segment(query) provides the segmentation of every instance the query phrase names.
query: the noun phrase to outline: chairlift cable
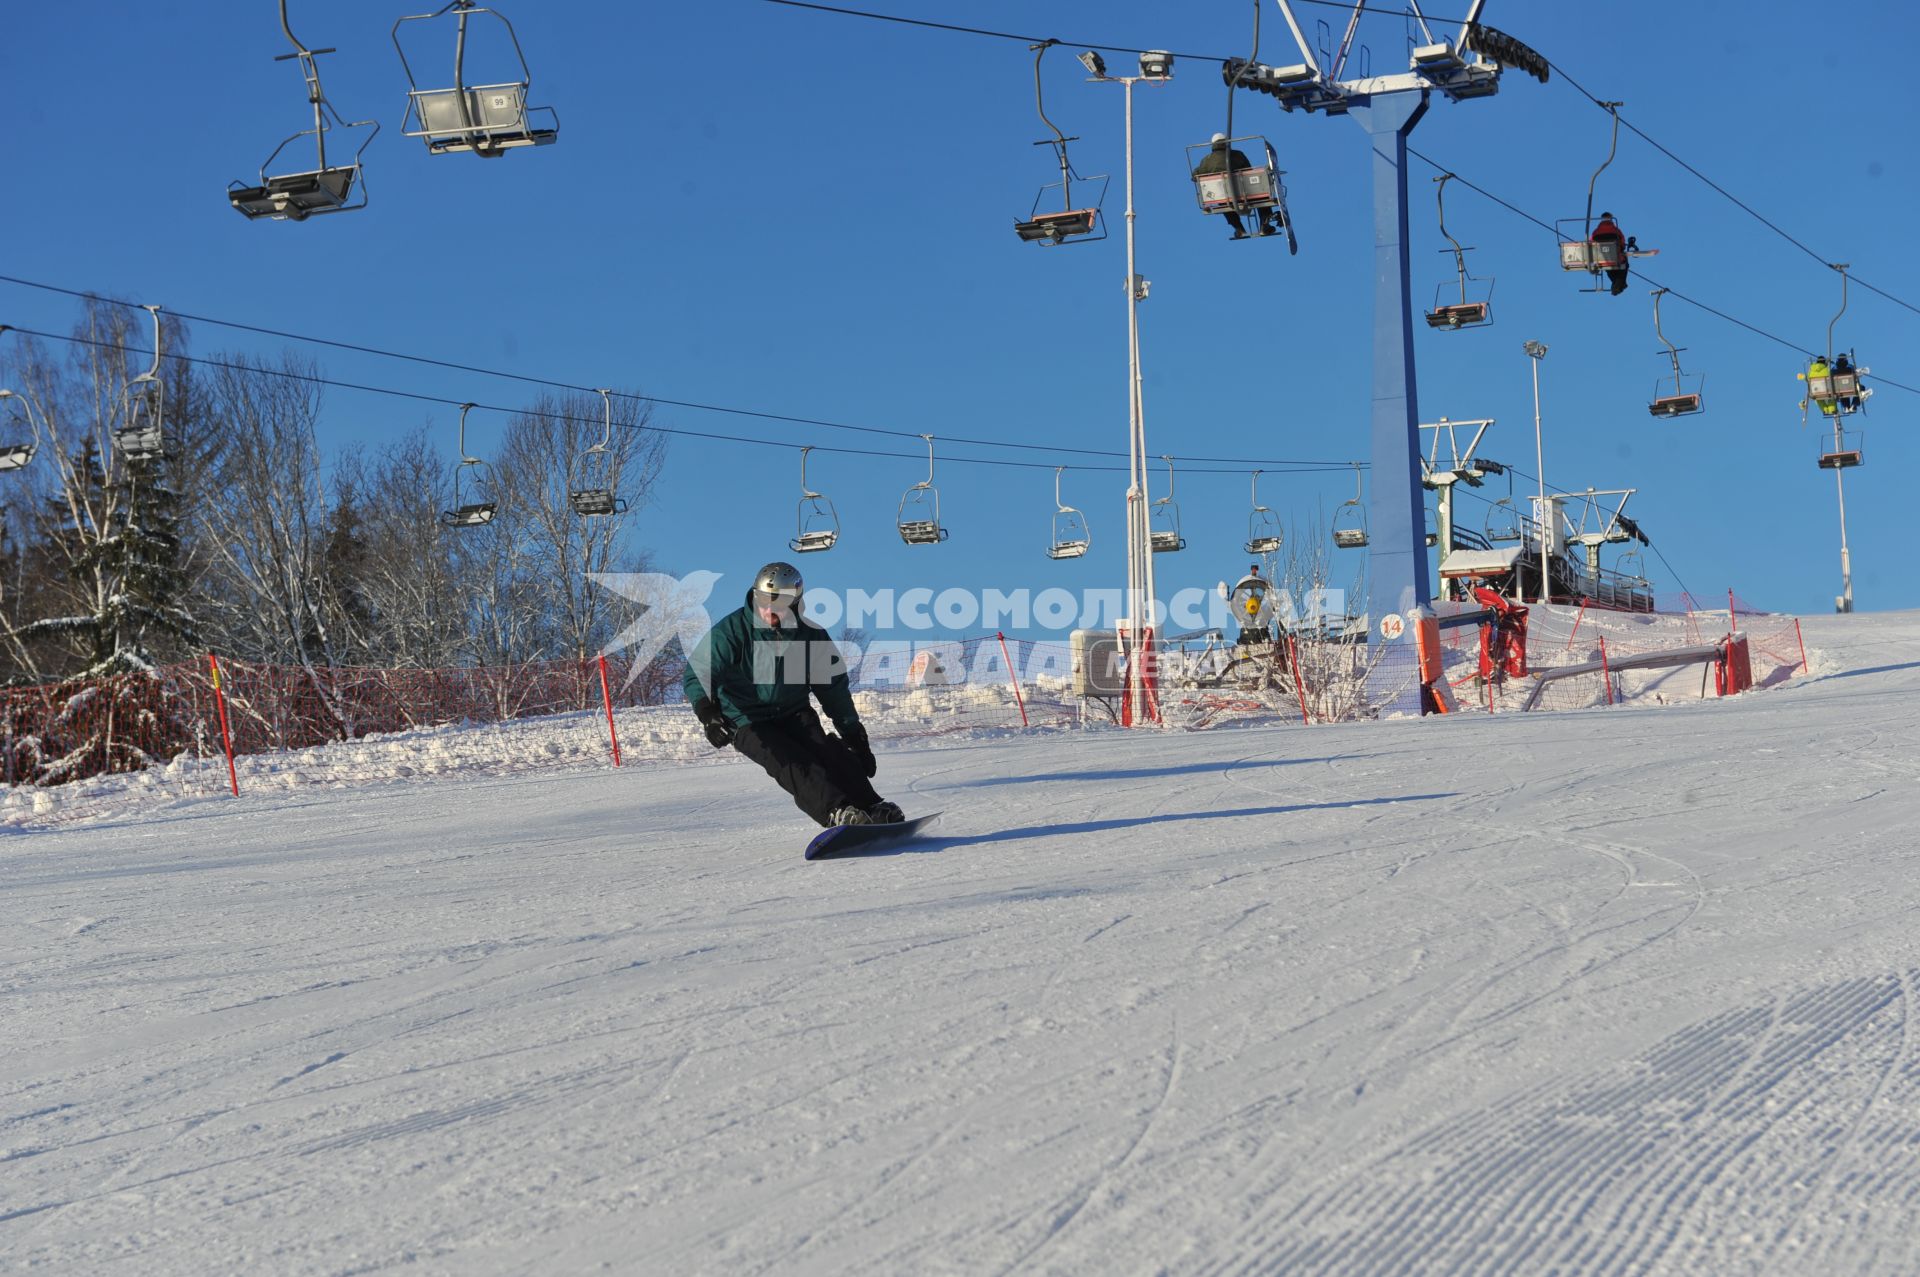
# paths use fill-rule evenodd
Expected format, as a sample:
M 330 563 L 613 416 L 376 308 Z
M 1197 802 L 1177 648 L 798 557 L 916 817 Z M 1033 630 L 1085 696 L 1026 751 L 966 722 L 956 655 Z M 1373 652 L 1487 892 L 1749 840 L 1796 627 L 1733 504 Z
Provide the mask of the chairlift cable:
M 169 354 L 165 358 L 192 365 L 273 376 L 288 380 L 456 408 L 467 401 L 279 369 L 248 366 L 200 356 Z M 796 450 L 804 446 L 823 453 L 891 459 L 918 460 L 923 454 L 803 444 L 787 440 L 768 439 L 649 424 L 645 426 L 618 426 L 627 430 L 642 430 L 666 435 Z M 151 353 L 105 340 L 52 333 L 10 324 L 9 331 L 45 340 L 105 349 L 125 349 L 130 355 Z M 570 419 L 564 412 L 545 412 L 526 407 L 473 401 L 474 408 L 506 415 L 520 415 L 558 422 Z M 1058 463 L 1019 461 L 989 457 L 949 456 L 948 463 L 1050 470 Z M 1281 462 L 1261 463 L 1288 467 L 1275 473 L 1304 474 L 1343 471 L 1355 462 Z M 1189 473 L 1244 476 L 1245 465 L 1191 469 Z M 1129 466 L 1083 464 L 1068 466 L 1079 471 L 1128 472 Z M 644 403 L 667 403 L 646 396 L 620 395 Z M 1215 462 L 1234 462 L 1229 458 L 1206 458 Z M 1112 456 L 1120 454 L 1100 452 L 1093 455 Z M 1015 445 L 989 444 L 1000 448 Z
M 1833 260 L 1818 252 L 1770 219 L 1614 110 L 1613 113 L 1620 124 L 1777 235 L 1823 266 Z M 1572 88 L 1595 104 L 1605 108 L 1606 104 L 1583 86 L 1562 67 L 1548 60 L 1548 65 Z M 1855 277 L 1855 283 L 1912 312 L 1920 315 L 1920 307 Z
M 1653 287 L 1665 289 L 1669 295 L 1803 355 L 1808 348 L 1803 344 L 1786 339 L 1726 312 L 1653 278 L 1636 268 L 1635 275 Z M 1552 225 L 1466 178 L 1453 169 L 1409 146 L 1409 153 L 1440 172 L 1452 173 L 1454 180 L 1524 219 L 1548 231 L 1556 230 Z M 1873 382 L 1920 394 L 1920 390 L 1877 374 L 1872 375 Z
M 582 394 L 598 394 L 598 388 L 551 379 L 292 332 L 170 309 L 168 313 L 182 320 L 319 346 Z M 644 403 L 897 438 L 919 440 L 920 432 L 862 425 L 685 400 L 615 391 L 614 397 Z M 988 448 L 1117 458 L 1127 455 L 1116 450 L 1069 447 L 947 435 L 941 435 L 951 443 Z M 1274 459 L 1198 456 L 1192 460 L 1216 464 L 1297 466 L 1315 469 L 1339 469 L 1348 463 L 1333 459 Z M 140 309 L 136 303 L 0 273 L 0 282 L 86 300 L 90 299 L 130 309 Z M 383 393 L 379 388 L 337 383 L 347 388 Z M 426 396 L 429 402 L 459 403 Z M 68 338 L 36 333 L 60 341 Z

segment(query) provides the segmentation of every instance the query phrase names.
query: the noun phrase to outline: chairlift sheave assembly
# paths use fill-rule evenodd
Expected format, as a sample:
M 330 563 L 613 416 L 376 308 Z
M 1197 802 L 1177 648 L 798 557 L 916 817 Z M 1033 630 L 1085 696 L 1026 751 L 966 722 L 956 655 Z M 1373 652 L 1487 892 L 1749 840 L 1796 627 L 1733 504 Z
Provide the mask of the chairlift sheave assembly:
M 1055 511 L 1052 517 L 1049 542 L 1046 552 L 1048 557 L 1055 560 L 1074 559 L 1084 556 L 1090 547 L 1090 533 L 1084 513 L 1065 504 L 1061 496 L 1061 475 L 1066 467 L 1055 467 Z
M 1451 331 L 1491 325 L 1491 301 L 1494 279 L 1477 280 L 1468 273 L 1465 263 L 1465 253 L 1474 249 L 1463 245 L 1447 230 L 1444 219 L 1444 185 L 1456 175 L 1444 172 L 1435 179 L 1440 232 L 1452 247 L 1440 251 L 1453 254 L 1457 279 L 1451 284 L 1443 282 L 1436 286 L 1434 307 L 1426 313 L 1426 321 L 1431 328 Z M 1450 299 L 1455 290 L 1459 296 L 1457 301 Z
M 1336 547 L 1343 549 L 1365 548 L 1370 542 L 1363 494 L 1362 468 L 1360 463 L 1353 461 L 1356 487 L 1355 496 L 1337 506 L 1332 522 L 1331 537 Z
M 423 138 L 431 155 L 470 152 L 484 158 L 497 158 L 514 149 L 552 144 L 557 140 L 559 124 L 554 107 L 527 105 L 531 72 L 512 23 L 498 10 L 476 5 L 472 0 L 454 0 L 436 12 L 403 16 L 392 27 L 392 38 L 410 84 L 408 108 L 402 122 L 405 136 Z M 452 87 L 423 89 L 415 77 L 400 39 L 400 27 L 407 22 L 428 22 L 450 16 L 456 20 Z M 475 85 L 466 83 L 465 62 L 469 17 L 489 15 L 502 22 L 521 72 L 518 79 Z M 545 128 L 532 122 L 535 114 L 543 114 L 550 122 Z
M 160 376 L 162 356 L 162 328 L 159 305 L 145 305 L 152 321 L 153 347 L 151 363 L 147 371 L 129 380 L 126 386 L 123 412 L 112 431 L 114 448 L 126 461 L 139 461 L 157 458 L 163 454 L 165 443 L 165 385 Z
M 1059 42 L 1051 39 L 1029 47 L 1035 51 L 1034 72 L 1036 111 L 1054 136 L 1033 144 L 1052 148 L 1058 164 L 1060 179 L 1040 188 L 1027 219 L 1015 219 L 1016 233 L 1023 242 L 1036 242 L 1047 245 L 1098 241 L 1107 237 L 1101 211 L 1108 182 L 1106 174 L 1082 179 L 1072 167 L 1067 144 L 1080 139 L 1065 135 L 1045 113 L 1040 65 L 1047 50 Z M 1075 202 L 1073 188 L 1077 182 L 1096 191 L 1093 203 Z M 1050 207 L 1056 202 L 1052 192 L 1058 192 L 1058 209 Z
M 1151 552 L 1161 553 L 1182 551 L 1187 544 L 1181 530 L 1179 508 L 1175 498 L 1174 457 L 1163 454 L 1163 460 L 1168 463 L 1169 481 L 1168 494 L 1149 505 L 1149 544 Z
M 898 509 L 897 526 L 903 542 L 908 545 L 926 545 L 937 544 L 948 539 L 949 531 L 941 522 L 939 495 L 934 483 L 934 435 L 922 434 L 928 450 L 928 472 L 925 480 L 912 486 L 904 493 Z
M 609 516 L 627 512 L 628 504 L 616 491 L 615 457 L 611 447 L 611 390 L 599 389 L 597 393 L 603 398 L 603 434 L 600 440 L 574 456 L 569 467 L 569 503 L 576 513 L 584 517 Z
M 810 445 L 801 447 L 801 480 L 802 494 L 798 504 L 796 519 L 796 535 L 788 541 L 790 548 L 798 554 L 829 550 L 836 544 L 840 529 L 836 511 L 830 499 L 810 487 L 807 478 L 807 454 L 813 449 Z
M 452 505 L 441 514 L 441 522 L 448 527 L 475 527 L 490 523 L 498 511 L 497 485 L 492 466 L 482 459 L 468 455 L 463 437 L 468 412 L 477 405 L 467 403 L 459 406 L 459 444 L 460 460 L 456 463 L 453 474 Z
M 1284 533 L 1277 515 L 1258 501 L 1257 482 L 1262 470 L 1254 469 L 1251 476 L 1251 493 L 1252 507 L 1249 517 L 1249 532 L 1243 548 L 1248 555 L 1263 556 L 1277 553 L 1284 541 Z
M 291 32 L 287 0 L 279 0 L 281 28 L 296 52 L 275 57 L 275 61 L 299 60 L 313 117 L 313 126 L 287 137 L 261 164 L 258 185 L 248 186 L 237 180 L 228 185 L 229 205 L 249 219 L 303 221 L 312 215 L 358 210 L 368 203 L 362 175 L 362 155 L 380 129 L 376 120 L 344 121 L 324 96 L 316 57 L 334 49 L 310 50 Z M 282 150 L 303 137 L 313 137 L 316 150 L 315 167 L 304 171 L 269 173 Z M 327 134 L 335 128 L 343 130 L 367 130 L 348 164 L 328 164 Z

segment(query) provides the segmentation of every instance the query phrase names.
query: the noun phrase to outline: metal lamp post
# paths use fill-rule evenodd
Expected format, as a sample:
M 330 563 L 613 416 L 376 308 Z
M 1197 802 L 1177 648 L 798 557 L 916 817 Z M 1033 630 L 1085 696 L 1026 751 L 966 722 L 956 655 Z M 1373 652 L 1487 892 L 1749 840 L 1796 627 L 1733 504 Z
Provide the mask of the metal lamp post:
M 1138 304 L 1148 296 L 1149 283 L 1137 273 L 1134 192 L 1133 87 L 1138 83 L 1164 83 L 1171 79 L 1173 56 L 1160 50 L 1141 53 L 1138 76 L 1109 76 L 1100 54 L 1090 50 L 1078 55 L 1094 82 L 1122 85 L 1125 119 L 1126 266 L 1130 480 L 1127 495 L 1127 588 L 1123 643 L 1127 656 L 1126 722 L 1160 721 L 1157 704 L 1147 695 L 1151 671 L 1156 594 L 1149 525 L 1148 482 L 1138 316 Z
M 1535 433 L 1536 439 L 1536 470 L 1538 479 L 1539 561 L 1539 603 L 1550 602 L 1549 571 L 1548 567 L 1550 512 L 1547 502 L 1547 489 L 1545 484 L 1539 389 L 1539 366 L 1548 352 L 1548 345 L 1529 339 L 1522 346 L 1531 361 Z

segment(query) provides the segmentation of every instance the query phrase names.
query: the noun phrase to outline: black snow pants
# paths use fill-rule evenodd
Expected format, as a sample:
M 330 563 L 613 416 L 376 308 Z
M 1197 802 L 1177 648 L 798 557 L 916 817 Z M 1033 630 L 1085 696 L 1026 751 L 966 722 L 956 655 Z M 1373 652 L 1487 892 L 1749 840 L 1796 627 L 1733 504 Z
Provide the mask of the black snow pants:
M 795 801 L 798 807 L 824 827 L 831 825 L 830 813 L 847 804 L 866 810 L 882 801 L 848 747 L 837 737 L 826 734 L 816 713 L 809 707 L 799 713 L 738 728 L 732 745 L 738 752 L 760 765 Z

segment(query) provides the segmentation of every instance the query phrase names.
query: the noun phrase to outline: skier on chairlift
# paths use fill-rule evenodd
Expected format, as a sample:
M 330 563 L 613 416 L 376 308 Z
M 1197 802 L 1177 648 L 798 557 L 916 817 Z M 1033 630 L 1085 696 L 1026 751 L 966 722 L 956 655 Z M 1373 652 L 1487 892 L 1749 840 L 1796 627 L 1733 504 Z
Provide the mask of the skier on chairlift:
M 1624 236 L 1614 220 L 1614 215 L 1610 212 L 1603 211 L 1599 222 L 1595 224 L 1589 238 L 1592 243 L 1613 242 L 1621 245 L 1621 262 L 1618 268 L 1606 270 L 1611 286 L 1611 294 L 1616 296 L 1626 291 L 1629 272 L 1626 261 L 1627 254 L 1635 250 L 1637 245 L 1635 240 Z
M 1829 364 L 1825 356 L 1816 354 L 1810 361 L 1806 375 L 1810 388 L 1815 379 L 1828 378 L 1828 384 L 1831 389 L 1831 374 L 1838 369 L 1834 366 Z M 1829 417 L 1837 415 L 1839 411 L 1839 399 L 1830 393 L 1824 398 L 1814 398 L 1822 414 Z
M 897 805 L 880 797 L 871 784 L 878 765 L 853 701 L 844 660 L 828 633 L 802 616 L 804 583 L 798 570 L 786 562 L 772 562 L 757 571 L 742 606 L 718 621 L 691 653 L 683 680 L 684 694 L 714 748 L 730 746 L 762 767 L 805 813 L 825 827 L 901 822 L 906 817 Z M 818 700 L 838 734 L 827 735 L 810 700 Z
M 1857 372 L 1846 351 L 1835 355 L 1831 371 L 1834 378 L 1836 393 L 1839 389 L 1839 378 L 1851 375 Z M 1840 407 L 1849 412 L 1857 410 L 1859 405 L 1859 398 L 1857 394 L 1836 394 Z
M 1198 177 L 1216 174 L 1231 174 L 1249 170 L 1255 167 L 1245 153 L 1235 148 L 1229 149 L 1229 140 L 1225 134 L 1216 133 L 1211 136 L 1209 151 L 1194 168 L 1194 175 Z M 1269 206 L 1260 206 L 1257 211 L 1259 216 L 1258 235 L 1264 236 L 1277 233 L 1280 229 L 1273 209 Z M 1242 239 L 1248 237 L 1239 209 L 1229 208 L 1223 213 L 1232 231 L 1231 239 Z

